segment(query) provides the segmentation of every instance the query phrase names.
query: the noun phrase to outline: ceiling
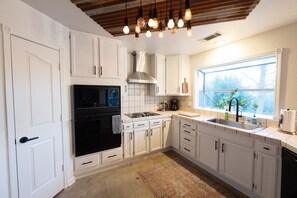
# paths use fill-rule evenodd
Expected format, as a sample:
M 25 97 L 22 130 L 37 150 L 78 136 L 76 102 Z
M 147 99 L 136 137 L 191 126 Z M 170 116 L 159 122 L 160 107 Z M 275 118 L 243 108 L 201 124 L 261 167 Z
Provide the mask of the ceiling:
M 131 50 L 143 50 L 149 53 L 174 54 L 195 54 L 207 50 L 267 31 L 283 26 L 297 22 L 297 13 L 296 9 L 297 5 L 297 0 L 261 0 L 257 5 L 257 1 L 247 0 L 239 0 L 243 2 L 249 3 L 254 2 L 257 6 L 252 10 L 254 4 L 251 4 L 250 9 L 245 9 L 252 12 L 244 19 L 233 21 L 221 22 L 211 21 L 206 24 L 201 23 L 192 28 L 192 36 L 187 36 L 186 29 L 178 29 L 177 33 L 173 34 L 165 32 L 163 38 L 158 38 L 158 32 L 153 32 L 151 38 L 147 38 L 145 34 L 141 34 L 139 40 L 135 39 L 134 35 L 129 35 L 117 36 L 122 33 L 116 34 L 116 39 L 121 40 L 124 46 Z M 109 37 L 113 36 L 103 28 L 105 24 L 102 21 L 102 27 L 99 25 L 69 0 L 21 0 L 57 21 L 72 29 Z M 124 2 L 125 1 L 103 0 L 71 0 L 74 2 L 98 2 L 101 7 L 94 9 L 101 12 L 105 6 L 105 12 L 114 8 L 118 5 L 109 5 L 112 3 Z M 195 1 L 191 0 L 191 4 L 193 15 L 193 21 L 196 16 L 208 16 L 207 11 L 203 14 L 198 10 L 193 9 L 195 5 L 202 5 L 206 0 Z M 201 41 L 201 39 L 215 32 L 219 32 L 224 35 L 208 42 Z M 113 16 L 123 23 L 124 14 L 118 11 Z M 237 0 L 226 0 L 225 2 L 240 2 Z M 135 2 L 132 0 L 128 0 L 131 7 Z M 216 13 L 220 16 L 219 11 L 213 11 L 209 13 Z M 220 2 L 217 0 L 207 0 L 209 2 Z M 132 11 L 128 14 L 130 22 L 130 15 L 133 17 Z M 164 0 L 158 0 L 157 3 L 164 3 Z M 147 2 L 154 2 L 143 0 L 143 6 Z M 175 5 L 178 11 L 179 5 Z M 136 8 L 133 14 L 136 15 Z M 146 7 L 143 12 L 146 13 Z M 231 13 L 235 13 L 234 9 Z M 197 1 L 201 3 L 196 4 Z M 126 5 L 122 3 L 119 5 Z M 165 6 L 159 6 L 162 8 Z
M 200 0 L 198 1 L 191 1 L 192 18 L 191 23 L 192 27 L 196 26 L 229 21 L 241 20 L 245 19 L 261 0 L 223 0 L 225 1 L 217 0 Z M 114 36 L 124 35 L 123 30 L 125 14 L 125 1 L 113 0 L 71 0 L 74 4 L 92 18 L 96 23 L 100 24 L 103 28 Z M 164 24 L 165 15 L 169 16 L 169 9 L 174 9 L 174 16 L 177 21 L 178 17 L 178 13 L 181 8 L 182 12 L 185 10 L 185 0 L 158 0 L 155 5 L 153 0 L 148 0 L 146 1 L 142 0 L 141 4 L 145 21 L 148 22 L 149 10 L 153 10 L 157 7 L 157 13 L 160 20 L 161 16 Z M 134 34 L 136 18 L 140 4 L 140 0 L 127 0 L 127 13 L 130 29 L 130 34 Z M 166 1 L 167 3 L 167 9 L 166 6 Z

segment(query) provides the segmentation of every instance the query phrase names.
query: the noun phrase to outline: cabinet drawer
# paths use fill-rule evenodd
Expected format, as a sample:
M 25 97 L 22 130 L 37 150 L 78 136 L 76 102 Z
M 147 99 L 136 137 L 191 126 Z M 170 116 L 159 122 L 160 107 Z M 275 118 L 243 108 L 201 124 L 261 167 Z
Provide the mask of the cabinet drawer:
M 180 150 L 185 154 L 192 158 L 195 158 L 195 147 L 193 147 L 183 142 L 181 142 L 181 146 Z
M 185 132 L 181 133 L 181 141 L 193 147 L 195 147 L 196 143 L 196 140 L 195 142 L 196 138 L 195 137 L 190 135 L 187 133 L 183 133 Z
M 132 129 L 133 129 L 133 123 L 125 123 L 121 126 L 123 126 L 123 130 Z
M 150 122 L 150 126 L 155 126 L 162 125 L 162 119 L 157 119 L 159 120 L 151 120 Z
M 193 130 L 186 128 L 181 128 L 181 133 L 185 133 L 195 137 L 196 136 L 196 132 L 197 131 Z
M 96 153 L 98 154 L 94 154 L 80 157 L 75 158 L 75 171 L 77 171 L 93 167 L 99 166 L 100 164 L 100 154 Z
M 278 156 L 279 154 L 279 148 L 278 146 L 267 143 L 262 142 L 258 141 L 256 141 L 256 150 L 258 150 L 260 152 L 265 153 L 270 155 L 274 155 Z
M 118 148 L 116 149 L 115 149 L 107 151 L 102 152 L 102 163 L 106 163 L 116 160 L 122 159 L 122 148 Z
M 181 127 L 183 128 L 187 128 L 187 129 L 196 131 L 196 124 L 194 123 L 183 121 L 181 121 Z
M 149 126 L 149 122 L 147 121 L 142 121 L 138 122 L 134 122 L 134 128 L 141 128 L 148 127 Z

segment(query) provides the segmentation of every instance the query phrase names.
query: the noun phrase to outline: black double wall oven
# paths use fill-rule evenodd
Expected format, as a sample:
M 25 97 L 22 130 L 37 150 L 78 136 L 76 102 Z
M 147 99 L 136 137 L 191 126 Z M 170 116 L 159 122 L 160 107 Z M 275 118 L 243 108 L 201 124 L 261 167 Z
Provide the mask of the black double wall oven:
M 120 86 L 105 86 L 83 85 L 73 85 L 73 98 L 74 106 L 73 104 L 74 118 L 74 152 L 76 157 L 92 153 L 114 148 L 121 146 L 121 136 L 120 132 L 121 114 L 121 100 Z

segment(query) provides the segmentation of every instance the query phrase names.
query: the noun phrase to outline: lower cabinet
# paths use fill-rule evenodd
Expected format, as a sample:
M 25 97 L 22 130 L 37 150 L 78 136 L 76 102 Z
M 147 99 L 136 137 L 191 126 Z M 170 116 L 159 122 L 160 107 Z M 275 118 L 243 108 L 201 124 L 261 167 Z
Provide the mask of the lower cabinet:
M 196 159 L 216 171 L 218 171 L 219 161 L 219 139 L 215 137 L 210 136 L 202 133 L 198 133 L 197 138 Z
M 172 123 L 171 119 L 167 119 L 163 121 L 163 134 L 162 138 L 163 144 L 163 148 L 167 148 L 171 146 L 172 144 L 172 128 L 171 121 Z
M 220 155 L 219 159 L 220 163 L 219 172 L 223 175 L 233 180 L 234 181 L 247 189 L 252 190 L 253 182 L 253 176 L 254 154 L 254 150 L 235 144 L 225 140 L 221 140 L 220 149 Z
M 177 149 L 179 150 L 180 148 L 180 120 L 175 118 L 173 118 L 172 121 L 172 146 Z
M 145 129 L 134 129 L 134 152 L 135 156 L 136 156 L 149 153 L 149 129 L 147 128 L 143 128 Z
M 162 125 L 158 125 L 160 126 L 151 127 L 150 130 L 149 140 L 150 148 L 150 152 L 162 149 Z
M 122 148 L 118 148 L 109 150 L 105 151 L 102 151 L 102 164 L 110 162 L 117 160 L 123 159 L 122 158 Z
M 127 130 L 129 131 L 124 131 L 123 134 L 123 142 L 124 152 L 124 156 L 125 160 L 127 158 L 133 157 L 134 153 L 134 143 L 133 138 L 134 140 L 134 135 L 133 130 Z

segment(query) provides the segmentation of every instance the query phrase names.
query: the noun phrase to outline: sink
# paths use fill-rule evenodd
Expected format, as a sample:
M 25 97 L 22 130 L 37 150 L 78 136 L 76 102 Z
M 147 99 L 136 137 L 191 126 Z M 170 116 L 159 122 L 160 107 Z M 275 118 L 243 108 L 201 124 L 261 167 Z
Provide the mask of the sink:
M 219 124 L 232 127 L 238 128 L 251 131 L 256 132 L 257 132 L 266 128 L 266 127 L 259 126 L 251 124 L 244 123 L 232 121 L 221 119 L 213 118 L 215 119 L 210 119 L 206 120 L 206 121 Z

